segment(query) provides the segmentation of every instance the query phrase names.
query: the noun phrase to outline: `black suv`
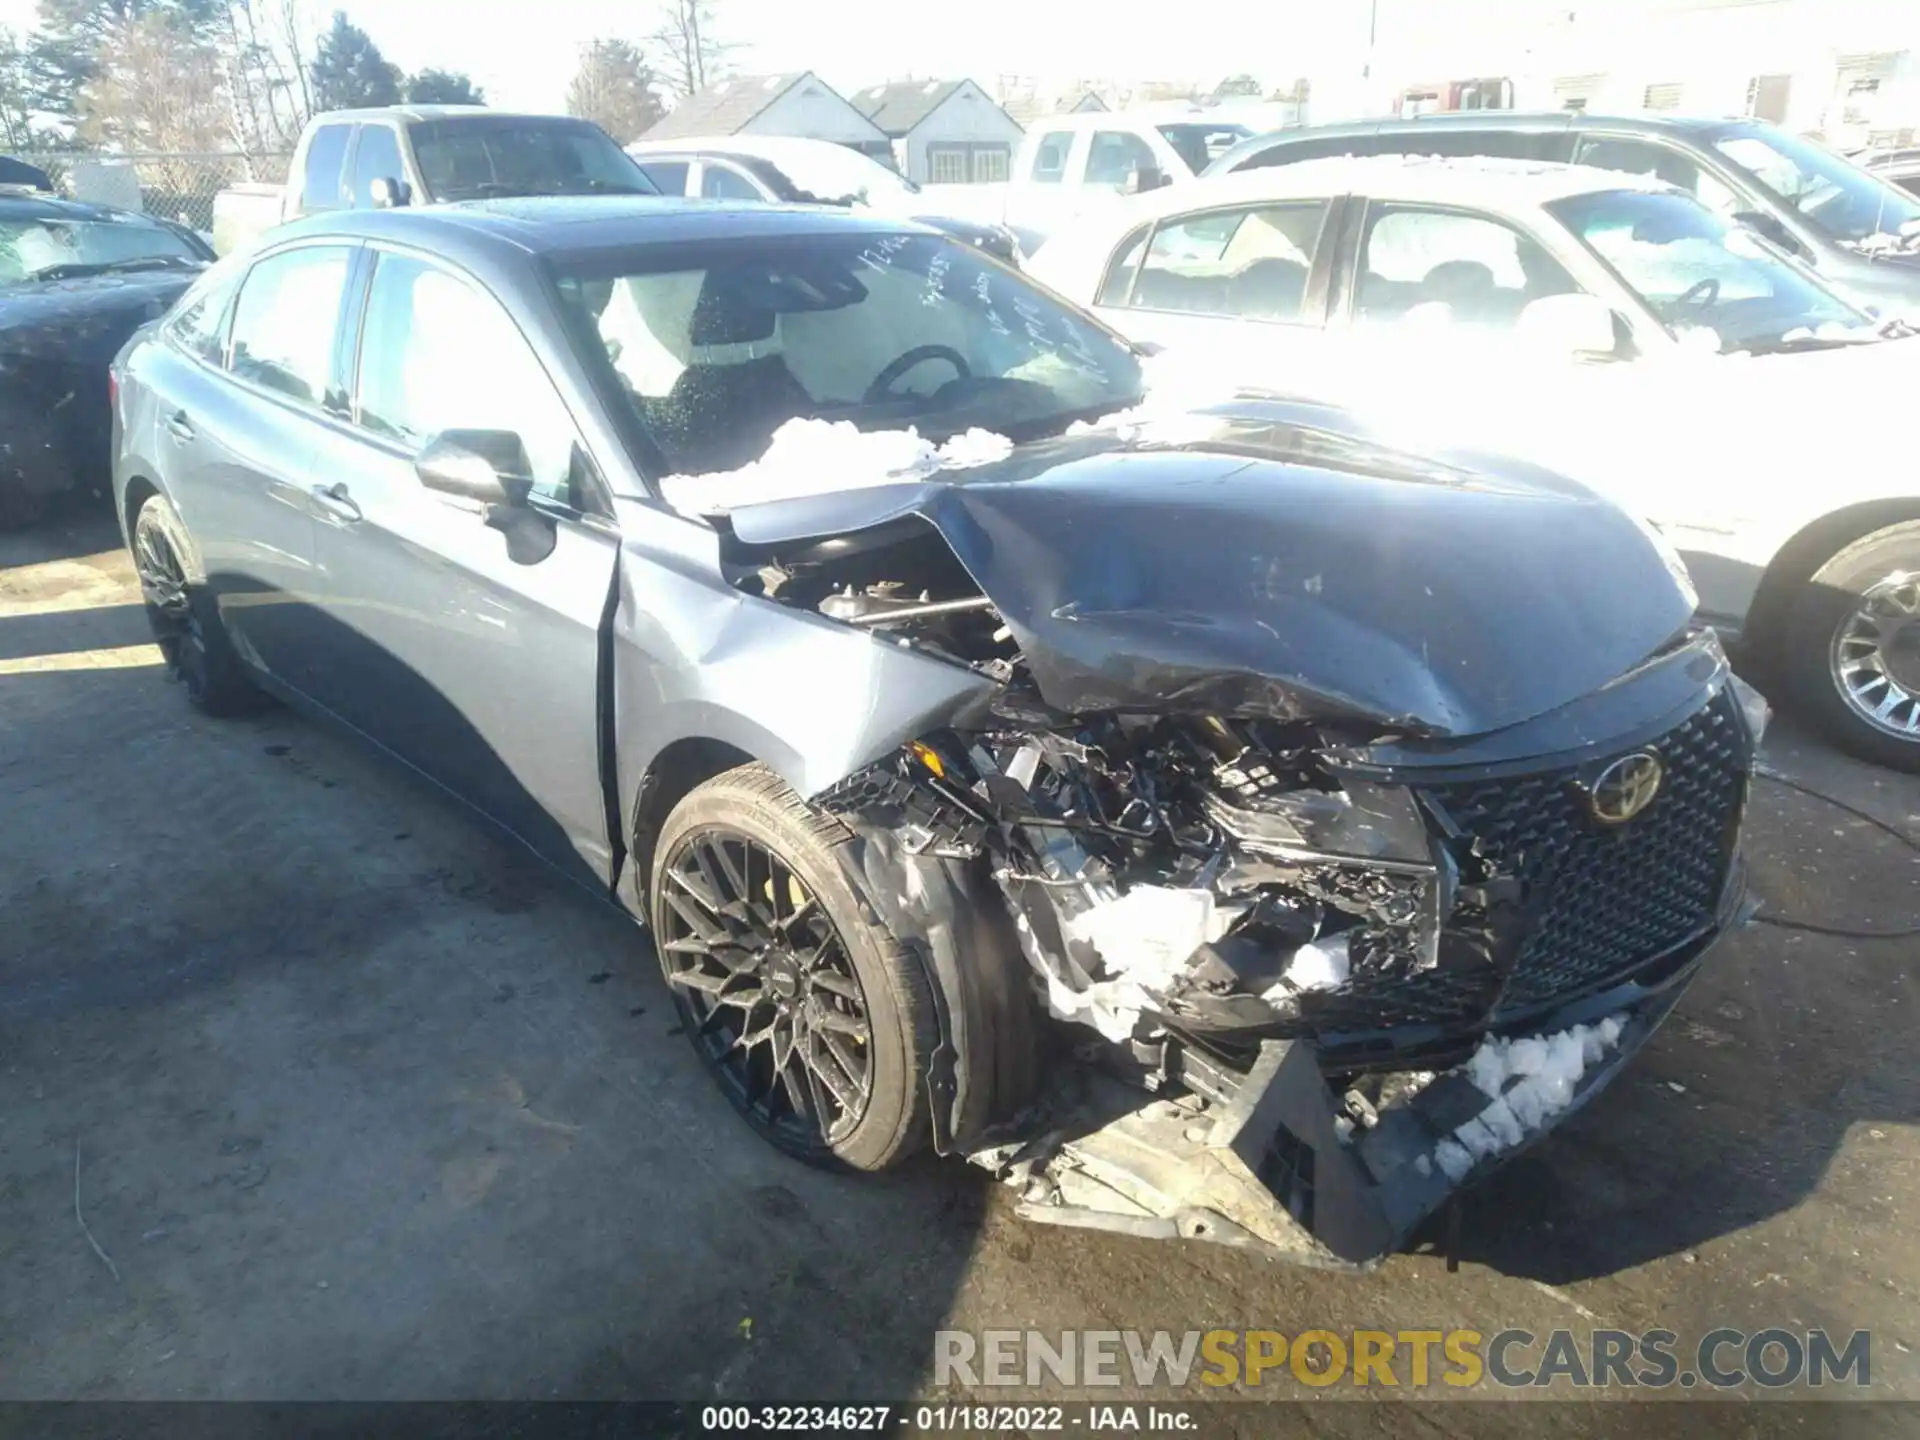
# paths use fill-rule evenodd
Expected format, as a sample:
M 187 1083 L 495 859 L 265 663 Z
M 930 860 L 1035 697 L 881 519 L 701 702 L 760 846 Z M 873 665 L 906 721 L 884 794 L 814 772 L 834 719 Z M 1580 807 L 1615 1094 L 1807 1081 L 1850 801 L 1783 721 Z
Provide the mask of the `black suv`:
M 1649 116 L 1616 117 L 1573 112 L 1476 111 L 1289 130 L 1248 139 L 1220 156 L 1205 172 L 1210 176 L 1331 156 L 1391 154 L 1500 157 L 1579 164 L 1628 173 L 1650 173 L 1690 191 L 1716 211 L 1734 214 L 1865 303 L 1896 310 L 1920 305 L 1920 200 L 1815 143 L 1756 120 Z

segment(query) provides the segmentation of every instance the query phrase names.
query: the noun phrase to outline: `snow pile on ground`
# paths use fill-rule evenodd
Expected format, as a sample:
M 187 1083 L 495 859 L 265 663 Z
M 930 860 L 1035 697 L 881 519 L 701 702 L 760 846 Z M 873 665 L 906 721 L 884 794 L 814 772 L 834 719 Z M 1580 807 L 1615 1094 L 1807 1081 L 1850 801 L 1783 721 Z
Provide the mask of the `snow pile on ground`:
M 1439 1142 L 1432 1157 L 1449 1178 L 1457 1183 L 1479 1162 L 1519 1145 L 1528 1134 L 1539 1131 L 1570 1106 L 1582 1076 L 1617 1046 L 1625 1021 L 1616 1014 L 1591 1026 L 1579 1025 L 1550 1036 L 1513 1039 L 1487 1038 L 1463 1067 L 1470 1081 L 1492 1101 L 1482 1113 Z
M 851 422 L 796 417 L 776 430 L 762 458 L 734 471 L 702 475 L 672 475 L 662 481 L 662 495 L 674 509 L 691 516 L 716 515 L 757 503 L 878 486 L 924 478 L 943 469 L 977 466 L 1003 459 L 1014 449 L 1011 439 L 976 427 L 937 447 L 913 429 L 863 431 Z

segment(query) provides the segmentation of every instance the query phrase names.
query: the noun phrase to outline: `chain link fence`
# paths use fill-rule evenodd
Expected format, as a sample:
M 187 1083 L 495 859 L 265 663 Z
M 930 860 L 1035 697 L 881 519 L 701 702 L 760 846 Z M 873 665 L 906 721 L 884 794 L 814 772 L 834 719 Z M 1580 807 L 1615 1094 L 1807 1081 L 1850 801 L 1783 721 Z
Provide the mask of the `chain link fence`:
M 213 231 L 214 199 L 219 192 L 238 183 L 280 184 L 285 181 L 290 157 L 284 154 L 250 155 L 239 153 L 163 153 L 109 154 L 65 151 L 16 153 L 16 157 L 47 172 L 58 190 L 70 198 L 134 209 L 177 221 L 203 233 Z

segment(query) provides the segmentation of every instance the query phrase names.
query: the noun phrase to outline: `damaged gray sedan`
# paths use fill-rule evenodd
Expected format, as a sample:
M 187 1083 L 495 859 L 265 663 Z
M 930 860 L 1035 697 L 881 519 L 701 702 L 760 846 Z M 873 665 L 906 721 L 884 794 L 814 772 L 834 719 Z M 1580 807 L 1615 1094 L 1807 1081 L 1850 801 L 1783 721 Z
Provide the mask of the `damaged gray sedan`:
M 1669 551 L 1629 516 L 1555 475 L 1480 455 L 1397 451 L 1341 412 L 1269 396 L 1183 394 L 1099 323 L 978 252 L 923 229 L 838 213 L 610 199 L 502 202 L 312 218 L 215 271 L 117 361 L 116 491 L 157 640 L 193 703 L 220 714 L 273 694 L 361 733 L 647 924 L 688 1036 L 729 1100 L 761 1135 L 795 1156 L 875 1171 L 928 1144 L 992 1169 L 1034 1219 L 1229 1243 L 1312 1263 L 1363 1265 L 1597 1092 L 1657 1025 L 1743 905 L 1738 833 L 1763 706 L 1732 677 Z

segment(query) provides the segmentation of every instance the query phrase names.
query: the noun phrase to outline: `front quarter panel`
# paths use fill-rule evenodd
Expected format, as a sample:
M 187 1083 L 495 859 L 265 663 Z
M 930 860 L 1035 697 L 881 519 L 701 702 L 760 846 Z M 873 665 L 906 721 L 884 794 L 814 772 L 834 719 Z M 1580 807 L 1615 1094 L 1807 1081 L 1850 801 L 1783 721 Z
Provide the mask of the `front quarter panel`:
M 623 816 L 634 816 L 642 784 L 663 752 L 678 740 L 720 741 L 768 764 L 802 796 L 816 793 L 991 695 L 996 687 L 982 675 L 821 617 L 743 592 L 722 579 L 717 532 L 646 503 L 621 500 L 622 553 L 612 624 L 617 782 Z

